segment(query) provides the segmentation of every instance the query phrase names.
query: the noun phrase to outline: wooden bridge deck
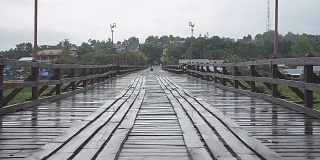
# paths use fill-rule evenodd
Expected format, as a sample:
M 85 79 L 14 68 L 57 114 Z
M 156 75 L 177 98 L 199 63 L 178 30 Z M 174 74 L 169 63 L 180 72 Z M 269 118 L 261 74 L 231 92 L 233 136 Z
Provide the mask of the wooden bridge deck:
M 196 159 L 200 160 L 211 159 L 241 159 L 245 160 L 256 159 L 320 159 L 320 120 L 259 99 L 249 97 L 219 89 L 190 77 L 172 74 L 156 68 L 155 72 L 144 71 L 122 76 L 111 80 L 105 85 L 65 99 L 6 115 L 0 116 L 0 159 L 122 159 L 150 159 L 154 160 L 171 159 Z

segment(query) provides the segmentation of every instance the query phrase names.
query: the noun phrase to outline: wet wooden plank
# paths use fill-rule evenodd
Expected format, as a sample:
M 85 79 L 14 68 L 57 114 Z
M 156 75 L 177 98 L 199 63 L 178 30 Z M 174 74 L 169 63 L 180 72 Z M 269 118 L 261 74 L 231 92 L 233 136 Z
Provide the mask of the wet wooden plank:
M 80 120 L 84 118 L 97 109 L 101 107 L 101 103 L 106 101 L 100 99 L 112 99 L 105 96 L 106 92 L 101 92 L 100 89 L 92 89 L 92 91 L 97 91 L 89 94 L 80 94 L 73 97 L 69 97 L 63 100 L 53 103 L 49 103 L 44 106 L 40 106 L 30 109 L 24 111 L 18 112 L 8 115 L 2 116 L 2 123 L 0 131 L 4 136 L 0 137 L 6 139 L 0 140 L 3 144 L 9 144 L 7 143 L 18 144 L 23 146 L 26 144 L 30 145 L 29 149 L 34 149 L 32 146 L 39 144 L 43 145 L 43 144 L 47 143 L 70 127 L 76 123 L 83 125 Z M 105 89 L 116 86 L 123 86 L 127 87 L 128 80 L 124 78 L 123 82 L 117 84 L 113 86 L 107 87 L 100 87 L 101 89 Z M 41 155 L 42 149 L 47 150 L 52 150 L 53 148 L 57 148 L 60 144 L 56 143 L 43 148 L 38 151 Z M 119 91 L 125 89 L 122 87 L 117 87 L 117 89 L 112 88 L 113 95 L 117 94 Z M 81 127 L 71 128 L 71 130 L 80 130 L 83 126 Z M 22 131 L 20 135 L 15 135 L 20 132 L 18 131 Z M 66 137 L 61 139 L 66 139 L 71 136 L 66 136 Z M 15 158 L 15 155 L 20 156 L 19 154 L 15 154 L 12 158 Z M 47 155 L 51 152 L 47 152 L 43 155 Z M 68 135 L 68 132 L 63 133 Z M 11 136 L 7 134 L 12 133 Z M 74 135 L 74 131 L 71 135 Z M 34 135 L 28 135 L 29 133 Z M 106 86 L 109 84 L 107 82 Z M 86 120 L 83 121 L 86 123 Z
M 222 112 L 224 116 L 227 116 L 231 118 L 243 129 L 247 130 L 253 137 L 262 136 L 258 139 L 264 144 L 270 147 L 280 145 L 275 149 L 283 149 L 284 152 L 278 153 L 285 158 L 288 157 L 288 159 L 293 158 L 289 153 L 285 153 L 286 149 L 285 148 L 289 145 L 295 147 L 303 147 L 310 140 L 315 143 L 309 143 L 310 146 L 317 148 L 318 142 L 317 133 L 319 133 L 319 119 L 303 114 L 302 114 L 279 105 L 269 105 L 272 103 L 266 101 L 244 96 L 239 94 L 221 90 L 211 85 L 206 84 L 193 78 L 171 75 L 170 79 L 182 86 L 183 89 L 188 89 L 190 93 L 194 93 L 198 98 L 202 98 L 212 106 L 216 109 Z M 301 152 L 298 159 L 316 159 L 319 157 L 314 153 L 306 153 Z M 294 138 L 286 138 L 282 137 L 276 138 L 272 138 L 278 134 L 288 135 L 288 137 L 294 137 L 294 135 L 300 134 L 311 135 L 306 137 Z M 271 135 L 274 134 L 274 136 L 263 136 L 266 135 Z M 276 153 L 277 150 L 273 149 Z
M 140 110 L 135 121 L 133 128 L 123 146 L 118 158 L 119 160 L 124 159 L 189 159 L 185 145 L 182 137 L 182 133 L 178 122 L 171 105 L 165 97 L 164 93 L 156 82 L 154 77 L 147 77 L 146 86 L 146 97 L 145 97 Z M 145 152 L 146 149 L 149 152 Z M 167 117 L 166 112 L 168 115 Z
M 118 129 L 107 144 L 104 148 L 100 153 L 96 159 L 99 160 L 111 159 L 115 159 L 118 155 L 119 154 L 119 150 L 125 139 L 129 133 L 130 129 Z

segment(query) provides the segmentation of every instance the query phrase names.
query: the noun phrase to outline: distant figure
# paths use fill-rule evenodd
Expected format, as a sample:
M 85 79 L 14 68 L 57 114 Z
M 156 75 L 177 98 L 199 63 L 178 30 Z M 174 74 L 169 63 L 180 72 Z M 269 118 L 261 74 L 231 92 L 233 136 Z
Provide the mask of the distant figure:
M 151 65 L 150 70 L 153 71 L 153 66 L 152 67 Z

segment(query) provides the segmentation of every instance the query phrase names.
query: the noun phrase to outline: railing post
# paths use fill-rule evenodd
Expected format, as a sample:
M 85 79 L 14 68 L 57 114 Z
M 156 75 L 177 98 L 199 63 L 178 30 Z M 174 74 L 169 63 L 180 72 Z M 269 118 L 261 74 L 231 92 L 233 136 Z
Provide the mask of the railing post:
M 239 76 L 239 67 L 238 66 L 234 66 L 234 73 L 233 74 L 235 77 L 236 79 L 236 76 Z M 238 80 L 234 80 L 234 86 L 237 90 L 239 88 L 239 84 L 238 86 L 239 82 Z
M 304 79 L 305 83 L 313 83 L 313 65 L 306 65 L 305 63 L 304 68 Z M 313 91 L 311 90 L 306 90 L 305 88 L 304 93 L 304 103 L 305 107 L 309 108 L 313 108 Z M 308 54 L 305 56 L 309 57 L 313 57 L 313 55 L 312 54 Z
M 196 66 L 198 73 L 197 71 L 198 75 L 197 73 L 197 78 L 201 78 L 201 68 L 200 64 L 197 64 L 197 68 Z
M 211 73 L 210 67 L 208 66 L 206 66 L 206 74 L 207 72 L 206 79 L 207 81 L 211 81 L 209 74 L 210 73 Z
M 83 68 L 82 71 L 82 75 L 87 76 L 86 69 L 87 68 Z M 83 81 L 83 88 L 87 87 L 87 79 L 86 79 L 84 80 Z
M 278 68 L 277 64 L 272 64 L 274 63 L 270 64 L 273 66 L 271 66 L 272 72 L 272 78 L 274 79 L 278 79 Z M 276 98 L 279 98 L 280 97 L 278 89 L 278 85 L 273 83 L 272 84 L 272 96 Z M 275 59 L 276 59 L 276 57 L 272 58 Z
M 60 68 L 55 68 L 54 71 L 55 80 L 61 80 L 61 68 L 59 67 Z M 56 95 L 60 95 L 61 93 L 61 83 L 57 84 L 56 85 Z
M 105 72 L 105 68 L 101 68 L 100 71 L 101 71 L 100 74 L 104 74 Z M 101 81 L 104 81 L 105 79 L 105 77 L 103 75 L 101 78 Z
M 74 78 L 75 76 L 75 68 L 71 68 L 70 71 L 70 77 Z M 76 90 L 76 81 L 72 81 L 71 83 L 71 87 L 72 91 Z
M 192 67 L 191 64 L 188 63 L 187 66 L 187 72 L 186 70 L 187 75 L 190 75 L 191 77 L 191 71 Z
M 250 77 L 255 77 L 255 72 L 256 70 L 255 65 L 250 65 Z M 250 90 L 251 92 L 255 92 L 255 86 L 256 88 L 255 83 L 255 81 L 251 80 L 250 83 Z M 251 61 L 253 61 L 252 59 Z
M 203 65 L 201 65 L 201 69 L 200 67 L 202 73 L 201 78 L 202 80 L 207 79 L 205 74 L 204 76 L 203 73 L 207 72 L 205 71 Z
M 227 70 L 225 66 L 223 66 L 222 69 L 222 73 L 223 75 L 227 75 Z M 222 85 L 225 86 L 227 85 L 227 79 L 223 77 L 222 81 Z
M 0 83 L 1 87 L 0 92 L 0 110 L 3 108 L 4 104 L 3 90 L 2 86 L 3 88 L 3 84 L 4 78 L 3 79 L 4 71 L 4 65 L 0 65 L 0 76 L 1 74 L 0 79 Z M 0 111 L 0 116 L 2 113 L 2 111 Z M 0 58 L 2 58 L 1 55 Z
M 96 79 L 96 83 L 100 83 L 100 76 L 99 78 L 100 74 L 100 68 L 96 68 L 96 72 L 98 75 L 98 77 Z
M 94 68 L 90 68 L 89 73 L 89 75 L 94 75 Z M 94 79 L 90 79 L 90 85 L 93 85 L 94 83 Z
M 216 66 L 214 66 L 214 74 L 219 74 L 218 73 L 218 71 Z M 218 80 L 216 75 L 214 77 L 214 83 L 218 83 Z
M 117 73 L 117 71 L 116 73 L 117 69 L 116 66 L 113 65 L 111 69 L 113 73 L 112 72 L 112 77 L 115 77 Z
M 109 72 L 110 71 L 110 67 L 108 67 L 110 66 L 106 67 L 106 72 Z M 104 77 L 107 79 L 111 78 L 110 77 L 109 73 Z
M 38 65 L 35 67 L 31 67 L 31 74 L 32 76 L 31 81 L 38 81 L 39 73 L 39 69 Z M 38 87 L 36 86 L 37 87 L 32 87 L 32 95 L 31 100 L 37 100 L 38 98 Z M 33 62 L 38 62 L 35 60 L 35 59 L 31 61 Z

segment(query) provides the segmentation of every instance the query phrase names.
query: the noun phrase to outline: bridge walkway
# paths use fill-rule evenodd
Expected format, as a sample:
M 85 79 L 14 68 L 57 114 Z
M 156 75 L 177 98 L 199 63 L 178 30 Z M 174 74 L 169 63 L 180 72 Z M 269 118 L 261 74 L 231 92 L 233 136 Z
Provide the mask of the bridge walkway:
M 73 97 L 6 115 L 1 117 L 0 142 L 0 159 L 160 159 L 220 159 L 224 160 L 235 159 L 315 159 L 320 158 L 319 139 L 319 120 L 260 99 L 252 98 L 221 90 L 190 77 L 174 75 L 156 68 L 154 72 L 144 71 L 119 77 L 111 80 L 104 86 L 98 87 L 83 94 L 79 94 Z

